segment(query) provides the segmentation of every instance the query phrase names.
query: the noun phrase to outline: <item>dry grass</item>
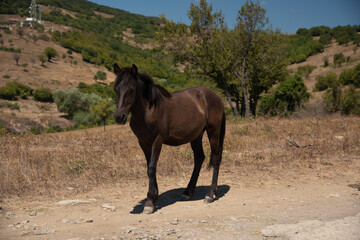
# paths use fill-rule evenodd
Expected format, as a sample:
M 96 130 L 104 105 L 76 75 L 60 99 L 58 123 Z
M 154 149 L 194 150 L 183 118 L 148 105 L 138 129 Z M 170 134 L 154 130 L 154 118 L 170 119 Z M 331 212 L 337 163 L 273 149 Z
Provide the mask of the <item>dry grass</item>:
M 243 120 L 229 119 L 227 126 L 223 163 L 221 169 L 221 179 L 264 182 L 285 179 L 300 179 L 306 175 L 331 178 L 335 174 L 350 175 L 358 179 L 360 171 L 360 130 L 359 117 L 326 116 L 320 118 L 298 119 L 285 119 L 275 118 L 269 119 Z M 0 192 L 5 196 L 31 194 L 49 194 L 72 186 L 78 191 L 87 191 L 94 186 L 142 178 L 141 183 L 146 177 L 146 162 L 135 137 L 128 126 L 109 126 L 105 132 L 100 128 L 62 133 L 46 134 L 34 136 L 30 134 L 14 137 L 10 135 L 0 137 Z M 192 153 L 188 144 L 178 147 L 164 147 L 161 154 L 158 169 L 159 176 L 182 176 L 189 180 L 192 168 Z M 205 153 L 209 156 L 209 145 L 204 137 Z M 298 148 L 289 143 L 287 139 L 295 141 L 301 147 Z M 212 174 L 203 170 L 203 174 Z

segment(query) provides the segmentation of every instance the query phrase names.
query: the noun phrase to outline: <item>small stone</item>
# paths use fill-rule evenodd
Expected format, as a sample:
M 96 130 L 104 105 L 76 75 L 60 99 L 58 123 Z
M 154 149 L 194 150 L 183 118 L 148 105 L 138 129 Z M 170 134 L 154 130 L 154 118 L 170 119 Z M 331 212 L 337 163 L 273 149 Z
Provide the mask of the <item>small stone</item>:
M 114 212 L 112 211 L 116 211 L 116 210 L 115 206 L 113 206 L 108 204 L 105 204 L 101 205 L 102 208 L 106 210 L 108 210 Z
M 15 225 L 12 224 L 8 225 L 8 228 L 13 228 L 14 226 Z
M 5 218 L 6 217 L 8 219 L 12 217 L 12 212 L 6 212 Z
M 25 220 L 20 223 L 23 225 L 24 225 L 30 222 L 28 221 L 30 220 Z
M 56 231 L 42 230 L 37 230 L 39 231 L 35 231 L 34 234 L 37 235 L 48 235 L 56 233 L 54 232 Z
M 60 205 L 64 206 L 68 205 L 72 205 L 72 206 L 76 205 L 85 204 L 89 204 L 90 202 L 88 201 L 76 199 L 72 199 L 74 200 L 66 200 L 58 201 L 57 204 Z
M 89 218 L 90 219 L 86 219 L 85 222 L 90 223 L 94 222 L 93 221 L 93 219 Z
M 32 211 L 32 213 L 31 211 L 29 215 L 32 216 L 36 216 L 37 215 L 37 211 Z
M 170 223 L 173 225 L 177 225 L 179 223 L 179 219 L 175 219 Z
M 199 222 L 203 223 L 207 223 L 208 222 L 204 219 L 203 219 Z
M 80 224 L 80 221 L 76 220 L 73 220 L 72 223 L 75 224 Z
M 65 218 L 60 221 L 63 223 L 68 223 L 69 221 L 69 219 Z

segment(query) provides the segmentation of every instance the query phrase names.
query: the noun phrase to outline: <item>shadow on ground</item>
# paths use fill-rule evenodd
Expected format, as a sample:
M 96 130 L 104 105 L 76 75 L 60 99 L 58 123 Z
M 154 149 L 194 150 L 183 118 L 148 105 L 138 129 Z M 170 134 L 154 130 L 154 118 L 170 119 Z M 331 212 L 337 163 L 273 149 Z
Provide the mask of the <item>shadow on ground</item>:
M 155 212 L 160 209 L 176 203 L 176 202 L 181 201 L 182 194 L 185 190 L 185 188 L 176 188 L 178 189 L 173 189 L 160 194 L 156 203 L 156 207 L 154 212 Z M 206 195 L 210 190 L 210 186 L 198 186 L 196 188 L 194 196 L 189 200 L 187 201 L 193 201 L 204 200 L 204 199 Z M 133 214 L 139 214 L 143 212 L 144 205 L 146 201 L 146 197 L 145 199 L 141 200 L 133 209 L 130 213 Z M 222 185 L 218 186 L 218 199 L 219 199 L 227 194 L 226 193 L 230 190 L 230 186 L 228 185 Z

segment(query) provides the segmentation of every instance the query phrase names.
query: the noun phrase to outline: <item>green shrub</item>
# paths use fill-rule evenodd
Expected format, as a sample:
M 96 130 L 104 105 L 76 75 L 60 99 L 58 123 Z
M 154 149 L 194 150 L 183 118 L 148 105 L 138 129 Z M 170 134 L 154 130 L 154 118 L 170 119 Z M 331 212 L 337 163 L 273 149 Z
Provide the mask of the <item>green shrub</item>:
M 262 97 L 260 102 L 259 109 L 259 113 L 262 115 L 272 115 L 270 116 L 279 115 L 288 115 L 296 110 L 300 107 L 308 100 L 310 95 L 307 91 L 307 89 L 301 77 L 297 73 L 296 75 L 280 83 L 276 88 L 270 95 L 266 95 Z
M 17 103 L 6 103 L 6 107 L 13 110 L 17 110 L 20 111 L 20 105 Z
M 57 56 L 58 56 L 58 54 L 54 48 L 48 47 L 44 50 L 44 54 L 47 58 L 50 63 L 51 59 Z
M 107 76 L 105 72 L 99 70 L 94 77 L 95 82 L 96 81 L 99 80 L 103 81 L 107 79 Z
M 35 135 L 37 135 L 41 134 L 41 129 L 39 127 L 33 126 L 30 128 L 30 132 Z
M 345 56 L 341 53 L 337 53 L 339 54 L 335 54 L 334 57 L 333 61 L 335 66 L 337 66 L 335 65 L 341 66 L 341 64 L 345 62 Z
M 324 108 L 326 111 L 332 113 L 341 110 L 342 102 L 342 92 L 340 84 L 338 81 L 337 81 L 332 84 L 330 89 L 327 90 L 323 96 Z
M 84 128 L 93 126 L 96 123 L 95 118 L 91 113 L 87 111 L 80 110 L 76 112 L 75 113 L 72 120 L 73 123 L 76 128 Z
M 345 91 L 344 96 L 342 102 L 342 113 L 346 115 L 350 114 L 359 115 L 360 115 L 360 92 L 357 92 L 354 86 L 351 86 L 350 88 Z
M 50 133 L 63 132 L 64 130 L 63 128 L 57 125 L 53 125 L 55 126 L 50 126 L 46 131 L 46 133 Z
M 34 95 L 33 97 L 35 101 L 44 102 L 53 102 L 53 96 L 51 90 L 47 88 L 41 88 L 43 89 L 39 89 L 35 90 Z
M 329 65 L 329 61 L 327 57 L 324 57 L 323 59 L 324 63 L 324 67 L 328 67 Z
M 92 106 L 98 103 L 98 101 L 102 98 L 97 95 L 92 93 L 91 94 L 80 92 L 79 89 L 75 88 L 76 89 L 66 89 L 62 90 L 60 89 L 56 89 L 53 94 L 55 103 L 56 103 L 59 112 L 63 112 L 68 114 L 71 120 L 72 118 L 73 120 L 74 114 L 78 111 L 89 111 L 91 107 Z
M 11 77 L 7 74 L 5 74 L 4 76 L 3 74 L 3 78 L 8 79 Z
M 355 68 L 348 69 L 344 71 L 340 74 L 339 79 L 340 83 L 344 85 L 349 85 L 351 84 L 358 88 L 360 88 L 360 64 L 359 64 L 355 66 Z
M 0 87 L 0 98 L 3 99 L 10 100 L 14 100 L 18 99 L 15 97 L 17 96 L 16 89 L 12 87 L 4 86 L 6 87 Z
M 309 76 L 314 69 L 316 69 L 316 66 L 310 65 L 304 65 L 306 66 L 302 66 L 298 67 L 297 72 L 300 75 L 306 78 L 306 79 L 310 77 Z
M 334 84 L 337 84 L 337 77 L 336 73 L 331 72 L 326 75 L 327 76 L 323 76 L 321 75 L 317 76 L 316 81 L 315 87 L 314 87 L 313 91 L 323 91 L 329 88 Z

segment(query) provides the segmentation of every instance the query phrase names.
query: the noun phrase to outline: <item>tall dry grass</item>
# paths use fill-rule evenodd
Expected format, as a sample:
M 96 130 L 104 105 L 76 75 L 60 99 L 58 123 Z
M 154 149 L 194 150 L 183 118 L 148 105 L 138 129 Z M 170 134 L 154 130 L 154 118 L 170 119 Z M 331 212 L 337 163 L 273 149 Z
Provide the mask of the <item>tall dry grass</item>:
M 3 196 L 29 194 L 45 194 L 71 187 L 75 188 L 79 191 L 86 191 L 93 186 L 141 178 L 146 178 L 146 161 L 135 137 L 128 126 L 110 126 L 105 133 L 101 128 L 51 134 L 14 136 L 8 135 L 0 137 L 0 191 Z M 252 179 L 277 179 L 296 178 L 307 173 L 312 173 L 319 177 L 329 177 L 333 174 L 350 174 L 358 178 L 360 171 L 360 117 L 325 116 L 318 118 L 296 119 L 273 118 L 269 119 L 228 119 L 227 128 L 220 178 L 237 179 L 242 177 Z M 179 147 L 163 147 L 158 166 L 158 175 L 163 176 L 183 176 L 189 179 L 193 165 L 191 148 L 187 144 Z M 210 151 L 206 136 L 204 140 L 205 152 L 208 157 Z

